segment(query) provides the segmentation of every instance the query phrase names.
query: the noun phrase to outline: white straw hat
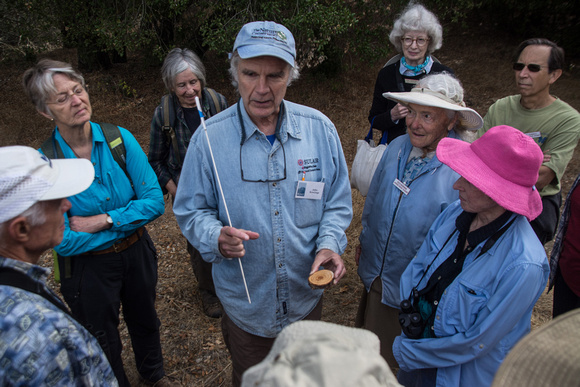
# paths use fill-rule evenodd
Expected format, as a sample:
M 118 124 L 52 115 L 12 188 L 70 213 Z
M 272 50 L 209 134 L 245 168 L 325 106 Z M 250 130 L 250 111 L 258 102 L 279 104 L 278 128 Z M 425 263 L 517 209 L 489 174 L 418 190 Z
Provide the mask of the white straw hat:
M 483 119 L 476 111 L 470 108 L 466 107 L 462 99 L 458 101 L 450 98 L 441 93 L 425 88 L 414 88 L 409 92 L 389 92 L 383 93 L 383 97 L 405 105 L 410 103 L 425 106 L 436 107 L 459 112 L 462 125 L 467 129 L 472 130 L 477 130 L 483 126 Z
M 92 184 L 94 177 L 94 168 L 90 161 L 85 159 L 58 159 L 50 160 L 38 151 L 30 147 L 20 146 L 0 147 L 0 224 L 21 214 L 37 202 L 63 198 L 75 195 L 83 191 Z

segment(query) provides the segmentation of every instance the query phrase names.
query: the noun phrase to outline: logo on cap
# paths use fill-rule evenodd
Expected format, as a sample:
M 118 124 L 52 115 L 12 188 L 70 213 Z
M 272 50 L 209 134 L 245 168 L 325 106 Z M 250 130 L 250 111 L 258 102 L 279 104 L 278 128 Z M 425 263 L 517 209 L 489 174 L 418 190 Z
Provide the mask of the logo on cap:
M 251 38 L 262 39 L 273 39 L 280 42 L 285 43 L 287 42 L 287 38 L 286 34 L 282 31 L 266 29 L 267 28 L 257 28 L 252 31 Z

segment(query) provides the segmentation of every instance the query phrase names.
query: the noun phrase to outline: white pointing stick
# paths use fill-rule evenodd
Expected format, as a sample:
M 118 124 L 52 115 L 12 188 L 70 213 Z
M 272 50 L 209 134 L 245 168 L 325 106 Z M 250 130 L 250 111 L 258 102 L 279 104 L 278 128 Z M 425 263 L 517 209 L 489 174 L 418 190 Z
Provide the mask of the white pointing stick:
M 217 168 L 208 134 L 206 125 L 199 98 L 196 96 L 195 98 L 196 104 L 207 141 L 214 169 L 220 192 L 228 220 L 229 226 L 233 228 L 227 205 L 223 191 Z M 248 300 L 251 305 L 251 300 L 247 285 L 243 268 L 241 258 L 238 258 L 240 269 Z

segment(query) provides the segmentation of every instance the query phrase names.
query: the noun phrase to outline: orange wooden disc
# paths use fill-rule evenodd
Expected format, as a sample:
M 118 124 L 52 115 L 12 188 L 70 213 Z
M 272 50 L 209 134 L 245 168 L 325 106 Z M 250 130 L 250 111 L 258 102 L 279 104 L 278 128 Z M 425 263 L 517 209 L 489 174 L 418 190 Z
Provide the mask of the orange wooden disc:
M 326 287 L 330 285 L 334 278 L 334 273 L 329 270 L 320 270 L 310 275 L 308 280 L 311 288 L 316 289 L 321 289 Z

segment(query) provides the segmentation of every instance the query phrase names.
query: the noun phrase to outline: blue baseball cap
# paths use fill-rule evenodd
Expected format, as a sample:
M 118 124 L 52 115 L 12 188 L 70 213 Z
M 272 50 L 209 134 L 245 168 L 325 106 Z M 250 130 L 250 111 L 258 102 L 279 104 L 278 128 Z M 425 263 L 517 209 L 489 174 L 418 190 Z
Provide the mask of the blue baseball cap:
M 272 56 L 277 57 L 285 61 L 294 68 L 296 56 L 295 41 L 291 32 L 285 26 L 269 21 L 258 21 L 245 24 L 238 34 L 234 43 L 233 51 L 237 51 L 241 58 L 245 59 L 263 56 Z

